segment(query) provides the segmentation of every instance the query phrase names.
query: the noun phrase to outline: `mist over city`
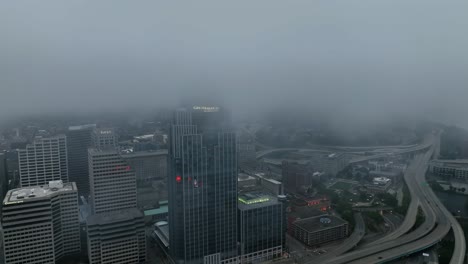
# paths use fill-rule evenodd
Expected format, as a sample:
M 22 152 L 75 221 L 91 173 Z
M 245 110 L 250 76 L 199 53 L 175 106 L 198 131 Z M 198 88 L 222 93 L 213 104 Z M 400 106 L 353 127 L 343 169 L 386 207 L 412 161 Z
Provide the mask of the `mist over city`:
M 468 2 L 459 0 L 381 0 L 337 0 L 173 1 L 74 1 L 0 1 L 0 221 L 0 263 L 94 264 L 101 263 L 141 264 L 222 264 L 267 263 L 271 264 L 426 263 L 467 264 L 468 196 L 468 38 Z
M 330 113 L 335 118 L 350 118 L 377 119 L 394 115 L 423 117 L 451 124 L 468 125 L 465 120 L 467 88 L 467 55 L 468 37 L 464 32 L 468 22 L 466 15 L 468 4 L 464 1 L 299 1 L 289 2 L 275 1 L 238 2 L 200 1 L 185 4 L 156 1 L 141 1 L 137 4 L 124 1 L 106 1 L 94 2 L 82 1 L 2 2 L 0 8 L 0 32 L 2 37 L 0 53 L 0 78 L 3 93 L 0 100 L 2 119 L 17 114 L 112 110 L 166 106 L 175 106 L 183 99 L 213 97 L 221 101 L 234 112 L 243 115 L 281 108 L 301 108 L 312 113 Z

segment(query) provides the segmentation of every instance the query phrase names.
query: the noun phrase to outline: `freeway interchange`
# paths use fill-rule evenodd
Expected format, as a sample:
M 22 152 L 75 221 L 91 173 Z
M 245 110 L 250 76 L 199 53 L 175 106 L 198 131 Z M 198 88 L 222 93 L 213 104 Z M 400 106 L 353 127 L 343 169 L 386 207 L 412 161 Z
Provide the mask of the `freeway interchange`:
M 320 263 L 338 264 L 351 263 L 357 264 L 378 263 L 383 263 L 404 257 L 431 247 L 441 241 L 449 232 L 452 228 L 455 239 L 455 248 L 450 263 L 453 264 L 461 264 L 464 260 L 466 249 L 464 234 L 462 228 L 452 214 L 447 210 L 434 193 L 425 180 L 425 173 L 428 167 L 428 162 L 437 150 L 439 142 L 439 138 L 433 135 L 430 142 L 420 147 L 408 149 L 420 152 L 414 158 L 407 170 L 404 177 L 412 198 L 407 214 L 403 223 L 395 231 L 384 237 L 368 245 L 361 249 L 349 252 L 341 255 L 333 254 L 321 259 Z M 424 222 L 418 227 L 412 231 L 410 231 L 414 226 L 416 219 L 418 208 L 421 208 L 425 216 Z M 315 259 L 308 262 L 308 264 L 317 263 Z

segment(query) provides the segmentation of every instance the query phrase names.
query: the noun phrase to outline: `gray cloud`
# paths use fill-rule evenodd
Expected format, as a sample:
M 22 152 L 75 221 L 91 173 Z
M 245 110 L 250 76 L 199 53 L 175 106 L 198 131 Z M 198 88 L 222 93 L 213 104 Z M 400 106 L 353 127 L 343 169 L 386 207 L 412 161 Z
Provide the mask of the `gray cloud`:
M 453 0 L 442 1 L 430 0 L 362 0 L 346 1 L 324 0 L 193 1 L 182 3 L 175 1 L 1 1 L 0 9 L 0 116 L 9 116 L 19 112 L 56 111 L 80 111 L 132 107 L 151 107 L 176 104 L 181 98 L 206 96 L 219 98 L 236 111 L 243 114 L 278 107 L 299 106 L 312 111 L 330 112 L 339 117 L 381 118 L 386 115 L 398 115 L 407 114 L 429 117 L 449 123 L 468 125 L 465 115 L 468 109 L 466 102 L 468 95 L 468 35 L 465 31 L 468 27 L 468 2 Z

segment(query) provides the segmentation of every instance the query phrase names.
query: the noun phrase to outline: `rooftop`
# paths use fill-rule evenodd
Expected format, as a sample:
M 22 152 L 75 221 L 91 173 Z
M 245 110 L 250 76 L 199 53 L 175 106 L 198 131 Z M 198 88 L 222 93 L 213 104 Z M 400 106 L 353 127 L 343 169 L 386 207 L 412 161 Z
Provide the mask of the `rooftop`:
M 290 213 L 288 213 L 288 216 L 294 218 L 298 220 L 301 219 L 305 219 L 313 217 L 327 215 L 324 212 L 315 208 L 306 206 L 300 206 L 296 207 L 293 207 Z
M 318 216 L 296 221 L 294 224 L 299 227 L 304 229 L 308 232 L 316 232 L 322 230 L 339 226 L 346 224 L 347 222 L 340 218 L 334 216 L 328 215 L 324 215 L 322 216 Z
M 155 209 L 145 210 L 144 213 L 145 216 L 151 216 L 155 215 L 164 214 L 168 213 L 168 205 L 163 205 L 158 208 Z
M 83 125 L 71 126 L 69 128 L 69 131 L 80 130 L 94 128 L 96 127 L 96 124 L 87 124 Z
M 4 206 L 5 205 L 24 202 L 24 201 L 42 198 L 62 192 L 77 190 L 75 182 L 65 183 L 65 184 L 61 181 L 51 181 L 48 185 L 27 187 L 15 189 L 8 191 L 3 202 Z
M 159 149 L 161 150 L 145 151 L 140 151 L 128 153 L 124 153 L 120 155 L 124 158 L 133 158 L 144 157 L 148 157 L 162 155 L 166 155 L 168 154 L 168 150 L 166 149 Z
M 400 175 L 400 173 L 399 172 L 389 171 L 369 171 L 370 175 L 376 175 L 388 177 L 395 177 Z
M 138 209 L 134 208 L 129 208 L 131 209 L 126 209 L 117 211 L 113 211 L 108 213 L 104 213 L 91 215 L 87 218 L 87 224 L 89 225 L 93 225 L 108 224 L 116 222 L 120 222 L 137 218 L 143 217 L 143 215 Z
M 277 198 L 263 192 L 257 191 L 252 191 L 254 192 L 243 193 L 238 195 L 238 208 L 241 210 L 246 210 L 263 207 L 268 206 L 275 205 L 279 203 L 277 199 Z
M 243 173 L 239 173 L 238 176 L 238 181 L 254 180 L 255 180 L 255 178 L 247 174 Z
M 169 247 L 169 227 L 168 222 L 164 221 L 160 221 L 162 222 L 157 222 L 154 226 L 155 230 L 153 231 L 154 233 L 160 240 L 164 245 L 165 247 Z
M 435 160 L 431 162 L 431 164 L 441 166 L 455 168 L 461 168 L 465 169 L 468 168 L 468 160 L 466 159 L 459 159 L 457 160 Z

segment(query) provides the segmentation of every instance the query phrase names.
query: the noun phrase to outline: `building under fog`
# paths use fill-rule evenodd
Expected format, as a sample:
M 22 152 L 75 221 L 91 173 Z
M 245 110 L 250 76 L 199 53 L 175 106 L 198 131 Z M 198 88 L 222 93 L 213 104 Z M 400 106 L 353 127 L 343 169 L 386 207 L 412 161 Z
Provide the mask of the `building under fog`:
M 44 138 L 40 137 L 35 138 L 33 142 L 29 144 L 23 149 L 18 150 L 20 185 L 23 187 L 45 185 L 50 181 L 62 180 L 65 183 L 69 181 L 68 172 L 67 149 L 67 142 L 65 134 L 57 136 Z
M 2 223 L 4 250 L 4 263 L 9 264 L 38 263 L 53 263 L 65 256 L 72 255 L 79 253 L 81 249 L 80 238 L 80 230 L 78 206 L 78 193 L 75 183 L 63 183 L 60 181 L 52 181 L 45 185 L 25 187 L 8 191 L 7 195 L 3 201 Z

